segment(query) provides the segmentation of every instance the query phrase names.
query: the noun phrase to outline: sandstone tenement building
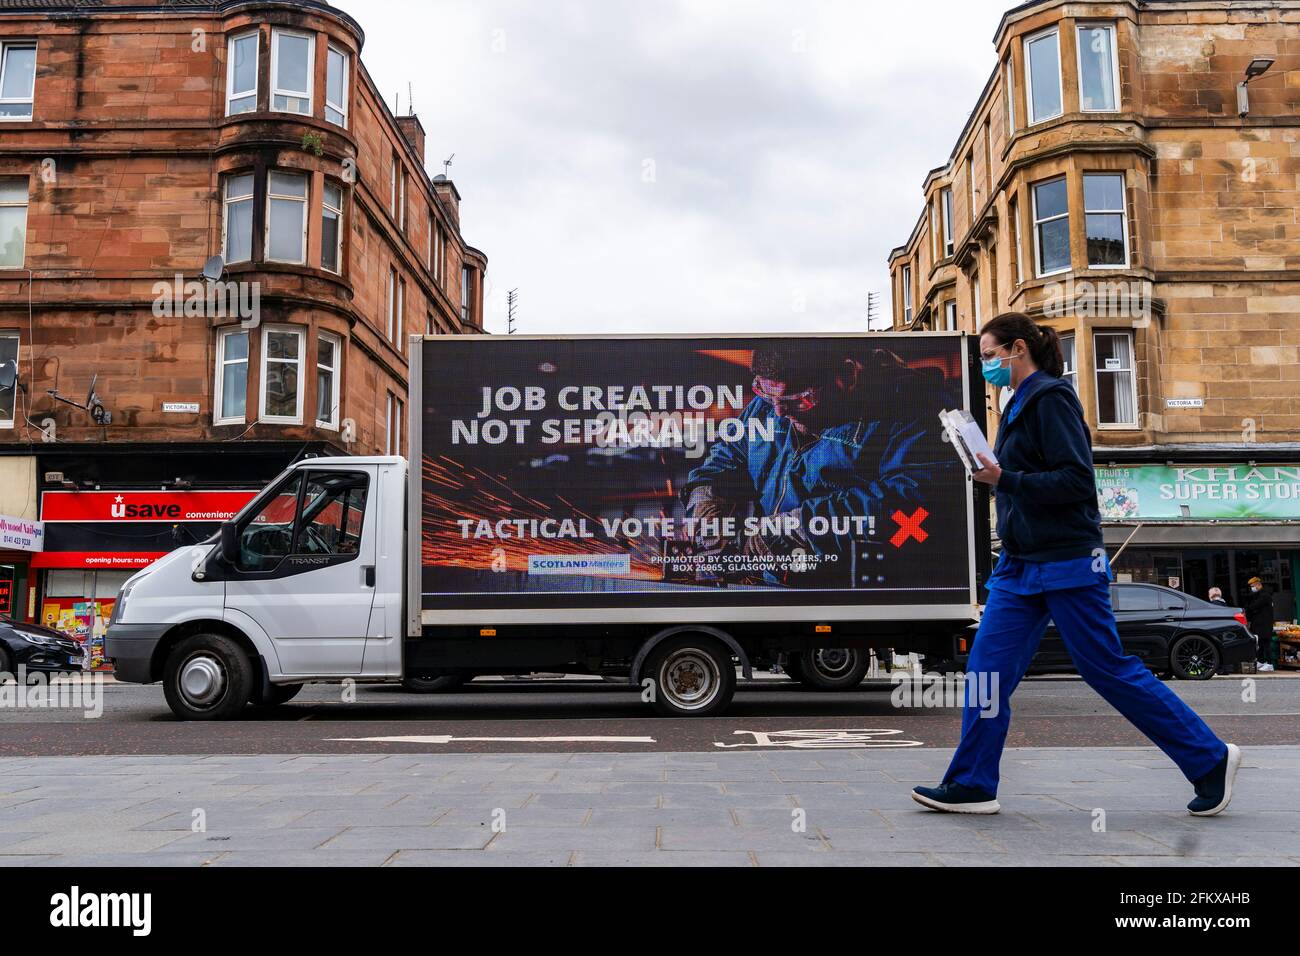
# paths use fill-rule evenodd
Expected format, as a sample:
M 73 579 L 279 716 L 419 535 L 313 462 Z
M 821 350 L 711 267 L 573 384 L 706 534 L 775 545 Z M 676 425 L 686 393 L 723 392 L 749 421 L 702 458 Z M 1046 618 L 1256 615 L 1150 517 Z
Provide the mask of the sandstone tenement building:
M 1214 583 L 1240 601 L 1247 577 L 1258 572 L 1279 595 L 1278 617 L 1293 617 L 1300 559 L 1300 456 L 1300 4 L 1291 0 L 1100 2 L 1036 0 L 1007 11 L 995 28 L 995 65 L 948 159 L 923 180 L 923 209 L 909 238 L 890 254 L 894 328 L 973 330 L 998 311 L 1020 310 L 1054 326 L 1065 338 L 1068 366 L 1092 428 L 1109 543 L 1129 542 L 1117 570 L 1127 577 L 1177 586 L 1200 597 Z M 1239 111 L 1238 85 L 1247 81 L 1248 112 Z
M 425 129 L 417 117 L 392 115 L 362 62 L 364 33 L 353 17 L 317 0 L 187 0 L 181 4 L 103 0 L 0 0 L 0 365 L 18 380 L 0 391 L 0 513 L 36 519 L 63 495 L 166 488 L 176 495 L 257 487 L 298 455 L 401 453 L 407 378 L 407 334 L 481 332 L 485 256 L 462 239 L 457 187 L 425 170 Z M 208 530 L 206 526 L 53 521 L 41 555 L 0 552 L 19 614 L 37 613 L 46 598 L 113 595 L 121 572 Z M 204 263 L 222 256 L 221 297 L 207 298 Z M 30 566 L 60 571 L 42 584 L 26 570 Z M 95 408 L 75 407 L 47 391 L 84 405 L 94 378 Z

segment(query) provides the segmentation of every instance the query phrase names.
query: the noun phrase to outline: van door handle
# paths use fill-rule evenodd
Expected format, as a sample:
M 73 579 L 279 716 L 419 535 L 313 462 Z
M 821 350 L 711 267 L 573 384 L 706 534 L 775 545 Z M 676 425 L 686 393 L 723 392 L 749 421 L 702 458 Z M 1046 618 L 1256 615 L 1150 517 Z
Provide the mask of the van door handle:
M 362 579 L 364 587 L 375 588 L 375 566 L 370 565 L 362 567 Z

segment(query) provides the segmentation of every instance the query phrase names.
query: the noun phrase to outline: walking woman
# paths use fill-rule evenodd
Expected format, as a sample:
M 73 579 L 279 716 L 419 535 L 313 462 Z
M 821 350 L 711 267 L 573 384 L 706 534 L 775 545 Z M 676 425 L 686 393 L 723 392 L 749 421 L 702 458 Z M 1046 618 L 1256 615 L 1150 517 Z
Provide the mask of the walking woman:
M 1000 761 L 1010 723 L 1010 698 L 1032 659 L 1049 621 L 1053 621 L 1082 678 L 1172 759 L 1194 787 L 1195 796 L 1187 807 L 1192 815 L 1212 816 L 1226 809 L 1241 756 L 1238 746 L 1223 743 L 1181 699 L 1163 684 L 1134 656 L 1123 653 L 1109 597 L 1110 570 L 1103 544 L 1092 463 L 1091 440 L 1074 387 L 1062 378 L 1063 360 L 1057 333 L 1016 312 L 992 318 L 981 330 L 980 345 L 984 378 L 996 387 L 1011 385 L 1015 394 L 1002 416 L 994 452 L 998 463 L 985 458 L 974 478 L 997 489 L 997 527 L 1003 550 L 988 586 L 988 598 L 968 662 L 968 679 L 996 680 L 997 710 L 982 710 L 969 691 L 963 715 L 961 740 L 940 786 L 914 788 L 913 799 L 934 811 L 996 814 Z

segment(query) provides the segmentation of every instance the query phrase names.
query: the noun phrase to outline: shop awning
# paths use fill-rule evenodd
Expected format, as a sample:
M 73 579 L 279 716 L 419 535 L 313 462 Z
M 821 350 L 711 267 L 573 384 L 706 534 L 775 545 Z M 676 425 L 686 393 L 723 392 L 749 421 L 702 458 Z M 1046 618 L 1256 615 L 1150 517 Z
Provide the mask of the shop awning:
M 1149 523 L 1143 524 L 1129 542 L 1129 546 L 1158 547 L 1208 548 L 1300 547 L 1300 522 L 1272 524 L 1248 523 Z M 1134 531 L 1133 523 L 1120 524 L 1103 522 L 1104 543 L 1109 547 L 1117 547 L 1125 542 Z

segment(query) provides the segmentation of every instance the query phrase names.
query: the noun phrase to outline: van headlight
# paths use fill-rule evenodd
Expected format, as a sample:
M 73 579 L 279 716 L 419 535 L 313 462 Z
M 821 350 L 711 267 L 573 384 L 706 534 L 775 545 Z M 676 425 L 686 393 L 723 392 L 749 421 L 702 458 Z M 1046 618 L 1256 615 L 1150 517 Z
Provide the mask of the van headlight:
M 123 618 L 129 596 L 142 576 L 136 576 L 127 580 L 119 591 L 107 626 L 111 626 Z

